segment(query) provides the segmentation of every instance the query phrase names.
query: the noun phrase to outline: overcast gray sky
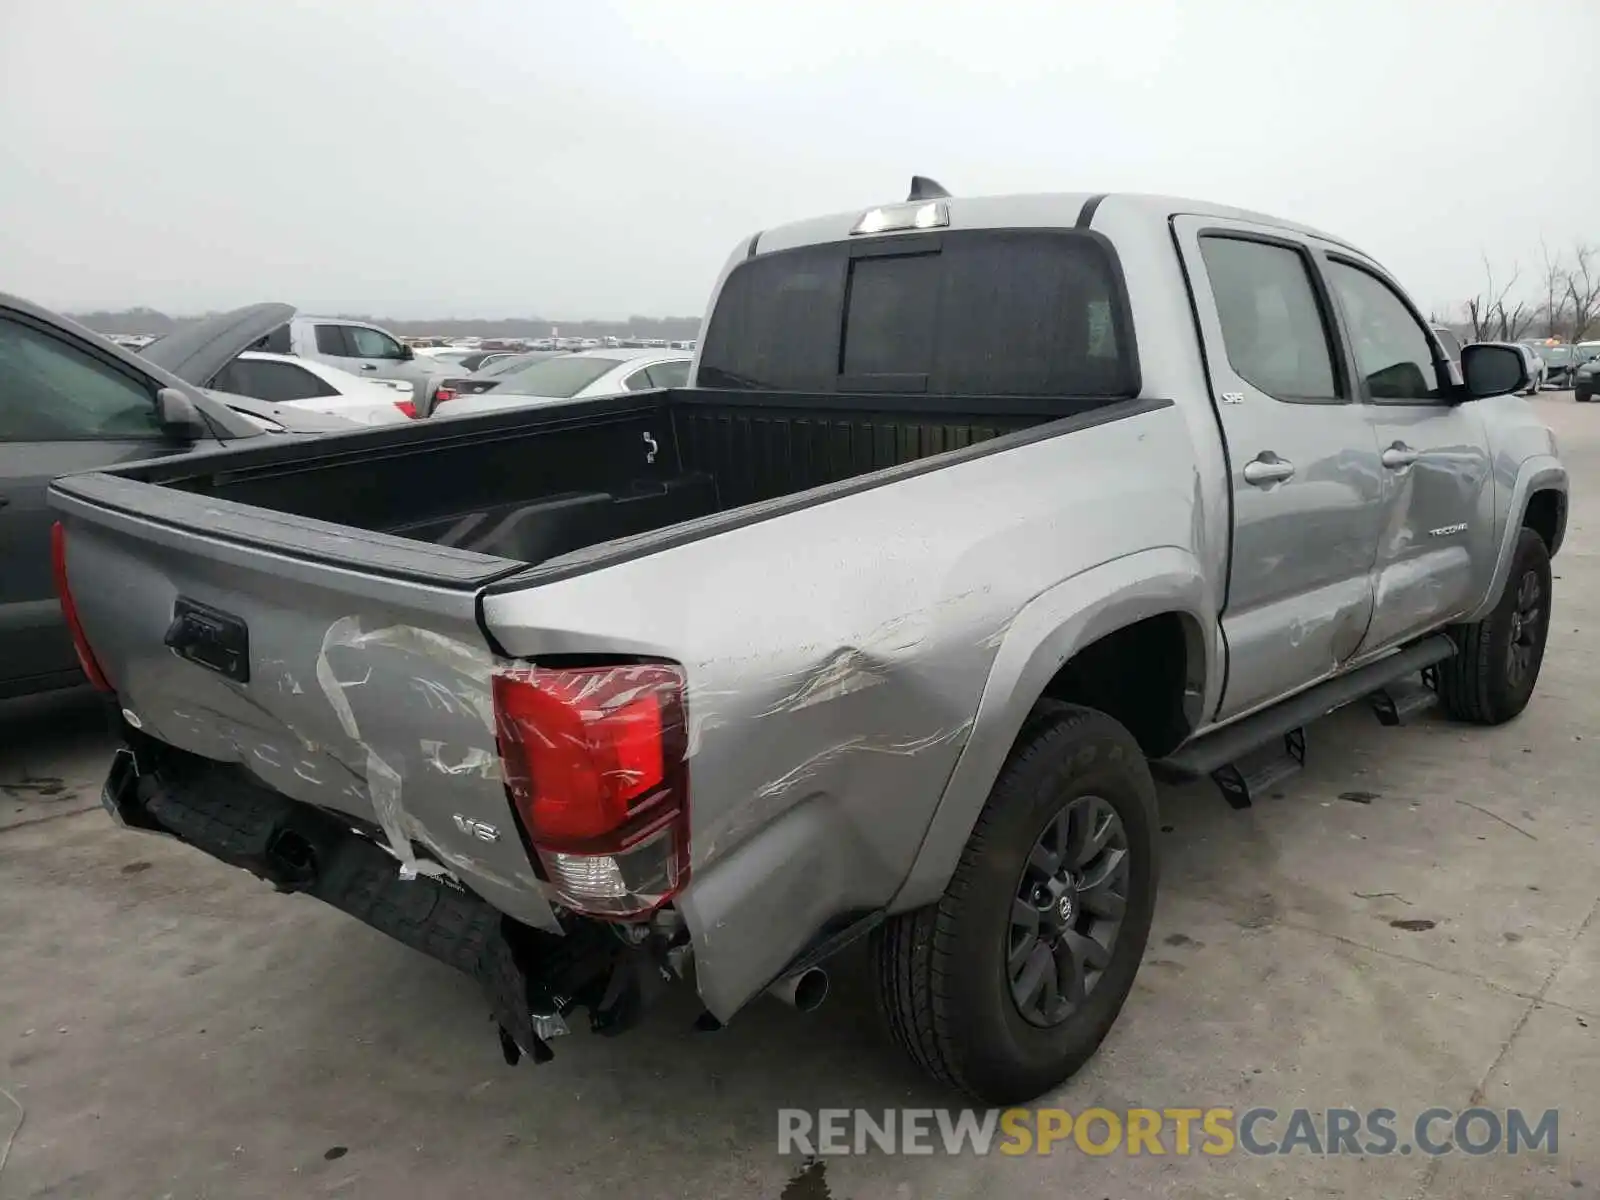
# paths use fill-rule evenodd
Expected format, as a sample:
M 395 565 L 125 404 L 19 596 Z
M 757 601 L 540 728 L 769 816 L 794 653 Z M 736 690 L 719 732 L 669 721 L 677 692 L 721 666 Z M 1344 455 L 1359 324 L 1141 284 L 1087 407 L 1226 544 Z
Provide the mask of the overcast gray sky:
M 1424 305 L 1442 306 L 1480 287 L 1483 251 L 1504 271 L 1520 258 L 1530 295 L 1541 234 L 1555 247 L 1600 237 L 1600 0 L 1013 0 L 1000 4 L 953 0 L 566 0 L 0 0 L 0 287 L 64 308 L 150 306 L 181 313 L 278 298 L 311 309 L 409 316 L 532 315 L 573 318 L 699 313 L 723 258 L 740 235 L 794 218 L 902 198 L 912 172 L 931 174 L 954 192 L 1152 190 L 1234 203 L 1308 221 L 1353 240 L 1388 264 Z

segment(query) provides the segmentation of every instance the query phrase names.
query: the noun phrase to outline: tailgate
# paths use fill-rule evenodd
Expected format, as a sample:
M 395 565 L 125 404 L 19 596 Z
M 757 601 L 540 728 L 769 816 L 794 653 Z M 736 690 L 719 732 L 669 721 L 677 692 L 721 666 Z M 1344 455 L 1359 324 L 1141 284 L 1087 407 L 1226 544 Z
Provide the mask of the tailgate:
M 502 911 L 537 927 L 558 928 L 513 823 L 497 756 L 490 689 L 493 656 L 475 619 L 477 588 L 523 564 L 318 522 L 107 475 L 93 474 L 59 480 L 50 491 L 66 532 L 67 574 L 85 634 L 129 721 L 163 742 L 216 761 L 239 764 L 276 792 L 380 826 L 403 871 L 437 872 L 435 859 Z

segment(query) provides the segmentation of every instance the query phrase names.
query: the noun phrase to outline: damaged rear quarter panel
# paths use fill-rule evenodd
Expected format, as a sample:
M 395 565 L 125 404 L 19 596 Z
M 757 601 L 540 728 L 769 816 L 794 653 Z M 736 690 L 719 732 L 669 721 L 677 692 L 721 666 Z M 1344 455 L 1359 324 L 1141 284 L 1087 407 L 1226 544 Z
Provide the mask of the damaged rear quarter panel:
M 572 577 L 484 597 L 484 617 L 497 642 L 512 656 L 614 654 L 665 658 L 683 664 L 687 677 L 692 879 L 678 902 L 692 934 L 700 993 L 713 1014 L 726 1018 L 777 975 L 830 919 L 886 907 L 905 881 L 958 758 L 973 736 L 986 681 L 1014 620 L 1032 598 L 1096 565 L 1148 547 L 1177 546 L 1192 554 L 1197 528 L 1194 456 L 1182 417 L 1169 408 L 1008 449 Z

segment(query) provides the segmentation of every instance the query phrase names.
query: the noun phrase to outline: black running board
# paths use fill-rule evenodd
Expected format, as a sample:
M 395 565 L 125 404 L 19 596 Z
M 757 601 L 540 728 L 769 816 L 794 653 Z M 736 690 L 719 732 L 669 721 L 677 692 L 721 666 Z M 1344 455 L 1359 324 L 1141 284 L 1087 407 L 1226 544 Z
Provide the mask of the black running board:
M 1394 686 L 1408 675 L 1431 669 L 1456 654 L 1456 645 L 1446 634 L 1437 634 L 1384 658 L 1327 681 L 1282 702 L 1186 744 L 1174 754 L 1151 765 L 1158 776 L 1175 782 L 1213 776 L 1236 808 L 1248 806 L 1252 794 L 1290 774 L 1305 761 L 1304 726 L 1351 703 L 1394 687 L 1396 701 L 1400 690 Z M 1404 701 L 1384 706 L 1374 701 L 1386 723 L 1399 723 L 1421 706 L 1407 687 Z M 1277 740 L 1284 748 L 1265 762 L 1249 765 L 1249 760 L 1263 757 L 1257 753 Z
M 1380 723 L 1386 726 L 1398 726 L 1411 723 L 1413 719 L 1435 707 L 1438 701 L 1438 695 L 1434 667 L 1423 668 L 1421 680 L 1402 679 L 1394 681 L 1372 694 L 1369 700 Z

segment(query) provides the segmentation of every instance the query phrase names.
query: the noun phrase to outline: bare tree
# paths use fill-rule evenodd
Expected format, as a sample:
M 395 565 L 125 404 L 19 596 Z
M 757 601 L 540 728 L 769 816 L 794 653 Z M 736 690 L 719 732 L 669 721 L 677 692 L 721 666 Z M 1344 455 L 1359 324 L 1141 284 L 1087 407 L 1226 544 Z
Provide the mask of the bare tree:
M 1496 288 L 1492 266 L 1485 254 L 1483 258 L 1486 283 L 1485 290 L 1466 302 L 1465 309 L 1471 328 L 1473 341 L 1514 341 L 1523 336 L 1532 322 L 1533 314 L 1521 300 L 1508 310 L 1507 298 L 1519 278 L 1520 269 L 1515 263 L 1510 277 L 1502 287 Z
M 1543 267 L 1543 302 L 1537 312 L 1536 318 L 1546 337 L 1563 337 L 1567 303 L 1567 271 L 1559 255 L 1553 255 L 1542 236 L 1540 240 L 1541 259 Z
M 1590 244 L 1579 243 L 1572 250 L 1572 265 L 1565 270 L 1566 300 L 1571 322 L 1571 341 L 1577 342 L 1585 339 L 1600 320 L 1600 248 Z
M 1532 330 L 1536 314 L 1525 302 L 1518 301 L 1513 308 L 1508 309 L 1502 304 L 1500 311 L 1501 341 L 1518 341 Z

